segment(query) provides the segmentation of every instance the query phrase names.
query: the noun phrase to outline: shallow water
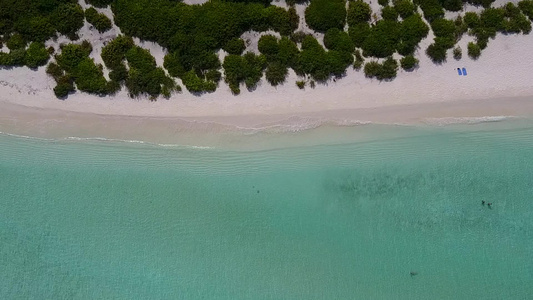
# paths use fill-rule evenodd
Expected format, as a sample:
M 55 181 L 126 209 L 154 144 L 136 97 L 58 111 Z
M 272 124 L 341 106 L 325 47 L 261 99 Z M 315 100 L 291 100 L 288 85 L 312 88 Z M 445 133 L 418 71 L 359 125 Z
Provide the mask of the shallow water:
M 54 141 L 0 135 L 0 299 L 422 299 L 527 299 L 533 291 L 533 122 L 521 120 L 467 126 L 423 127 L 361 126 L 328 130 L 326 134 L 349 134 L 366 137 L 349 143 L 290 147 L 270 144 L 272 150 L 252 151 L 197 149 L 95 141 Z M 313 135 L 325 133 L 318 130 L 302 133 L 291 133 L 292 137 L 313 140 Z M 493 203 L 492 209 L 482 205 L 481 200 Z M 242 137 L 254 142 L 258 137 Z

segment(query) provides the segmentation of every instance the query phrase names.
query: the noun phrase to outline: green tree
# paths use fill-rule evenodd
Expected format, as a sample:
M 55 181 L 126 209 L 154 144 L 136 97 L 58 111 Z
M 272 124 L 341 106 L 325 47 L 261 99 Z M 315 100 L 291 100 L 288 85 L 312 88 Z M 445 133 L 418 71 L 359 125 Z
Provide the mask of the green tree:
M 278 62 L 274 62 L 269 64 L 267 68 L 265 73 L 266 77 L 266 79 L 272 86 L 276 86 L 285 82 L 288 72 L 288 70 L 286 66 Z
M 458 45 L 457 47 L 453 49 L 453 55 L 454 59 L 459 60 L 462 58 L 462 50 Z
M 112 23 L 110 19 L 106 16 L 104 14 L 98 13 L 92 6 L 85 11 L 85 16 L 87 21 L 91 24 L 101 33 L 105 32 L 112 28 Z
M 401 66 L 404 70 L 409 71 L 414 70 L 418 65 L 419 61 L 413 55 L 410 55 L 403 57 L 400 61 Z
M 332 28 L 337 28 L 342 30 L 344 28 L 346 17 L 346 9 L 344 0 L 312 0 L 305 11 L 305 15 L 306 23 L 313 29 L 317 31 L 324 32 Z
M 327 31 L 324 37 L 324 43 L 327 49 L 336 50 L 342 52 L 352 53 L 355 47 L 353 42 L 350 37 L 347 33 L 336 28 L 332 28 Z
M 404 19 L 414 14 L 416 9 L 414 5 L 411 0 L 395 0 L 397 1 L 393 1 L 394 5 L 395 8 L 401 18 Z
M 36 68 L 40 66 L 44 66 L 48 61 L 49 57 L 49 54 L 43 43 L 37 42 L 32 42 L 28 48 L 26 52 L 25 63 L 28 67 L 32 68 Z
M 21 48 L 24 49 L 25 48 L 27 43 L 26 42 L 20 34 L 14 34 L 8 39 L 6 45 L 10 50 L 21 49 Z
M 244 40 L 243 40 L 239 38 L 234 38 L 227 42 L 223 49 L 230 54 L 232 54 L 241 55 L 245 49 L 246 48 Z
M 349 26 L 355 26 L 361 23 L 368 23 L 370 20 L 372 11 L 369 5 L 361 0 L 354 1 L 350 1 L 347 13 L 347 22 Z
M 427 48 L 426 53 L 431 59 L 434 63 L 439 64 L 445 61 L 447 56 L 446 54 L 447 48 L 441 44 L 437 43 L 433 43 Z
M 58 6 L 54 11 L 52 18 L 52 22 L 58 32 L 65 35 L 71 39 L 76 40 L 78 39 L 76 32 L 83 26 L 84 22 L 84 14 L 83 10 L 79 4 L 70 3 L 66 3 Z
M 381 14 L 383 19 L 393 21 L 397 21 L 398 17 L 398 13 L 395 8 L 394 6 L 386 6 L 382 8 L 382 10 Z
M 467 47 L 468 51 L 468 54 L 472 59 L 476 60 L 480 57 L 481 53 L 481 49 L 477 44 L 473 42 L 469 42 Z
M 261 36 L 258 42 L 258 47 L 259 51 L 267 57 L 267 59 L 272 60 L 276 58 L 278 54 L 279 50 L 278 40 L 275 36 L 271 35 L 265 35 Z

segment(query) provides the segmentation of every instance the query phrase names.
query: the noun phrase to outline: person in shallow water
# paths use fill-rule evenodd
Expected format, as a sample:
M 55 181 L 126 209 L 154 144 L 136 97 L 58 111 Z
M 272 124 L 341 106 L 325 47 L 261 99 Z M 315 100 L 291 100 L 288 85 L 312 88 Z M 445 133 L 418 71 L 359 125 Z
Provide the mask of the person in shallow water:
M 489 203 L 487 204 L 489 208 L 492 208 L 492 203 Z
M 481 203 L 483 204 L 481 205 L 485 205 L 485 201 L 483 199 Z

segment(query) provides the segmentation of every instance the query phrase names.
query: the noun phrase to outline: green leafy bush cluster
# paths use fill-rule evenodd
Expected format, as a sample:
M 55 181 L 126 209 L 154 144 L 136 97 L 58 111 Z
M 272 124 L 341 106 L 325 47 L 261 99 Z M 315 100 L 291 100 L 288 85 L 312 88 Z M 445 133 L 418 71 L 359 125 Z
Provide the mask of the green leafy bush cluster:
M 402 68 L 403 69 L 407 71 L 411 71 L 418 67 L 418 65 L 419 61 L 413 55 L 409 55 L 404 57 L 400 60 L 400 64 Z
M 267 61 L 265 55 L 257 55 L 251 52 L 248 52 L 242 56 L 236 55 L 230 55 L 226 56 L 223 64 L 225 75 L 225 80 L 234 94 L 240 94 L 240 84 L 244 82 L 246 86 L 249 90 L 253 90 L 263 75 L 263 71 L 267 65 Z
M 294 29 L 294 21 L 291 17 L 289 11 L 279 7 L 273 6 L 266 7 L 261 3 L 244 2 L 210 1 L 202 5 L 187 5 L 179 2 L 167 0 L 116 0 L 112 5 L 116 24 L 128 35 L 157 42 L 168 49 L 171 56 L 168 60 L 172 62 L 176 69 L 183 69 L 183 73 L 193 70 L 198 73 L 218 68 L 220 63 L 214 54 L 217 49 L 236 45 L 230 45 L 232 40 L 237 39 L 245 32 L 249 30 L 261 31 L 272 30 L 279 32 L 283 35 L 290 35 Z
M 347 67 L 353 63 L 353 56 L 351 53 L 335 50 L 326 51 L 313 36 L 306 36 L 302 44 L 302 50 L 299 54 L 294 70 L 300 75 L 309 75 L 314 79 L 318 81 L 325 81 L 331 76 L 340 76 L 344 74 Z
M 92 50 L 91 45 L 87 42 L 80 44 L 69 44 L 62 47 L 60 54 L 55 56 L 58 65 L 65 73 L 68 78 L 75 83 L 78 90 L 92 94 L 105 95 L 109 93 L 109 87 L 107 82 L 103 75 L 102 66 L 96 65 L 93 59 L 89 57 Z M 58 85 L 63 82 L 60 80 L 56 79 Z M 59 94 L 58 97 L 62 97 Z
M 110 5 L 114 0 L 86 0 L 87 3 L 99 8 L 104 8 Z
M 397 17 L 379 20 L 371 26 L 365 21 L 368 17 L 357 18 L 358 22 L 350 22 L 348 33 L 356 47 L 361 47 L 365 56 L 369 56 L 383 58 L 390 56 L 394 53 L 397 52 L 403 55 L 407 55 L 413 53 L 421 40 L 427 36 L 429 28 L 419 14 L 411 14 L 401 21 L 397 21 Z M 360 8 L 361 12 L 368 5 L 359 1 L 355 1 Z M 366 12 L 364 16 L 369 16 Z M 383 9 L 388 7 L 392 9 L 392 7 L 388 6 Z
M 275 86 L 284 82 L 288 73 L 288 68 L 296 68 L 296 65 L 299 52 L 297 45 L 287 37 L 283 37 L 279 39 L 271 35 L 264 35 L 259 39 L 258 46 L 259 50 L 265 57 L 268 63 L 265 75 L 268 82 Z
M 67 36 L 72 39 L 77 39 L 76 32 L 83 26 L 84 14 L 80 5 L 78 5 L 76 0 L 49 0 L 31 1 L 27 0 L 19 1 L 0 1 L 0 35 L 9 35 L 15 33 L 19 33 L 26 42 L 36 41 L 43 42 L 56 35 L 58 32 Z
M 403 19 L 404 19 L 412 15 L 416 12 L 416 8 L 412 1 L 410 0 L 395 0 L 394 2 L 393 0 L 395 10 L 397 11 L 399 16 Z
M 531 20 L 533 20 L 533 0 L 523 0 L 519 2 L 518 1 L 518 6 L 523 13 L 524 14 Z
M 171 76 L 182 78 L 187 74 L 185 81 L 190 82 L 199 82 L 187 80 L 193 78 L 191 70 L 199 79 L 212 82 L 206 75 L 219 70 L 221 64 L 215 52 L 221 48 L 234 55 L 240 55 L 245 48 L 240 36 L 248 30 L 262 31 L 273 30 L 283 35 L 290 35 L 298 25 L 299 20 L 294 8 L 288 10 L 255 1 L 210 1 L 202 5 L 187 5 L 176 1 L 164 0 L 115 0 L 112 5 L 116 23 L 124 33 L 146 40 L 155 41 L 169 50 L 163 63 Z M 213 84 L 208 84 L 210 90 Z
M 428 22 L 432 22 L 434 20 L 439 18 L 443 18 L 445 12 L 439 0 L 414 0 L 414 3 L 420 7 L 422 9 L 424 17 Z
M 101 33 L 105 32 L 112 28 L 112 23 L 110 19 L 102 13 L 98 13 L 92 6 L 85 11 L 85 16 L 87 21 L 91 24 Z
M 155 59 L 148 50 L 142 48 L 137 46 L 133 46 L 124 54 L 129 66 L 129 71 L 125 83 L 131 96 L 135 97 L 142 94 L 151 96 L 152 99 L 156 99 L 161 94 L 168 98 L 171 92 L 175 89 L 176 85 L 173 79 L 167 76 L 161 67 L 157 67 Z
M 26 50 L 26 43 L 20 35 L 15 34 L 8 40 L 7 45 L 10 50 L 9 53 L 0 52 L 0 66 L 9 67 L 16 67 L 25 65 L 33 69 L 43 66 L 48 62 L 50 55 L 43 42 L 32 42 Z
M 244 40 L 243 40 L 239 38 L 233 38 L 224 45 L 223 49 L 230 54 L 241 55 L 245 49 L 246 48 Z
M 472 12 L 466 12 L 463 20 L 471 35 L 475 36 L 476 40 L 475 46 L 480 48 L 479 55 L 477 49 L 473 50 L 474 55 L 468 55 L 477 58 L 481 54 L 481 50 L 485 49 L 488 43 L 490 38 L 494 38 L 498 32 L 509 34 L 528 34 L 532 31 L 531 19 L 528 15 L 527 3 L 531 3 L 531 9 L 533 12 L 533 1 L 529 0 L 519 2 L 518 6 L 512 3 L 508 3 L 502 7 L 498 8 L 486 8 L 479 14 Z
M 350 1 L 349 4 L 347 14 L 347 22 L 349 26 L 356 26 L 357 24 L 366 23 L 370 22 L 372 10 L 369 5 L 361 0 L 357 0 L 355 1 Z
M 333 28 L 343 29 L 345 24 L 347 12 L 346 11 L 346 4 L 345 0 L 311 0 L 309 5 L 305 11 L 305 19 L 310 28 L 320 32 L 325 32 L 330 29 Z
M 384 80 L 391 80 L 395 78 L 397 74 L 398 66 L 398 62 L 391 57 L 388 57 L 384 62 L 380 64 L 379 62 L 375 61 L 371 61 L 366 63 L 364 67 L 364 73 L 367 78 L 375 78 L 381 81 Z

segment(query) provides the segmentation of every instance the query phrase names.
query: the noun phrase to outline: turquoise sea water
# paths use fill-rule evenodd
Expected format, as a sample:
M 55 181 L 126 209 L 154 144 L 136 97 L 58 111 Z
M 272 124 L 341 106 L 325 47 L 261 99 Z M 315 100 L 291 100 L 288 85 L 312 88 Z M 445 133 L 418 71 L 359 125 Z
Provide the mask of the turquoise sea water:
M 356 126 L 342 131 L 371 131 L 373 137 L 347 143 L 286 148 L 273 144 L 276 149 L 251 151 L 173 147 L 92 141 L 51 141 L 0 135 L 0 299 L 529 299 L 533 293 L 533 123 L 525 120 L 465 126 L 431 127 L 396 127 Z M 482 205 L 481 200 L 493 203 L 492 209 Z

